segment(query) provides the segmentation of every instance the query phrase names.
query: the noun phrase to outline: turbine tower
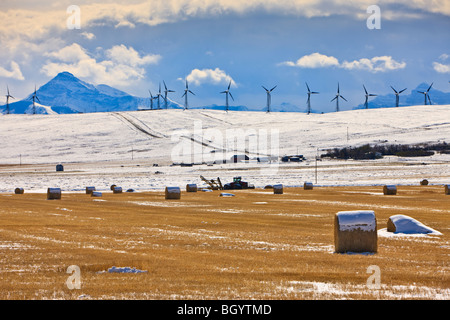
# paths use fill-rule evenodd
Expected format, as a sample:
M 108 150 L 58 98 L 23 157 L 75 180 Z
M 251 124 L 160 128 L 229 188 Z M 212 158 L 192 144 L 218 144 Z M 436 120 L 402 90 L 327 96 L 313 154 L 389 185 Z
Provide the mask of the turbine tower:
M 262 86 L 265 91 L 266 91 L 267 95 L 267 113 L 271 112 L 270 111 L 271 99 L 271 93 L 277 86 L 276 84 L 276 86 L 269 90 L 263 86 Z
M 159 91 L 156 97 L 154 98 L 158 100 L 157 108 L 159 111 L 160 107 L 160 98 L 162 97 L 161 90 L 161 85 L 159 82 Z
M 407 89 L 407 88 L 404 89 L 400 91 L 395 90 L 392 86 L 391 87 L 395 93 L 396 97 L 396 107 L 400 106 L 399 105 L 399 95 Z
M 164 81 L 163 80 L 165 89 L 164 93 L 165 109 L 169 108 L 168 107 L 167 96 L 169 92 L 176 92 L 172 90 L 168 90 L 166 85 Z
M 37 95 L 36 87 L 35 85 L 35 90 L 31 98 L 29 99 L 33 101 L 33 114 L 36 114 L 35 100 L 37 100 L 40 104 L 40 101 Z
M 424 94 L 424 100 L 425 98 L 424 105 L 427 105 L 427 97 L 430 104 L 431 105 L 432 105 L 431 98 L 430 100 L 429 92 L 433 84 L 434 83 L 432 83 L 429 88 L 425 91 L 424 92 L 420 91 L 416 91 L 422 94 Z
M 230 82 L 228 86 L 227 90 L 221 92 L 221 93 L 225 93 L 226 95 L 226 112 L 228 112 L 229 108 L 229 101 L 228 96 L 230 96 L 234 102 L 234 99 L 230 91 L 231 81 Z
M 307 83 L 305 81 L 308 92 L 307 95 L 308 93 L 307 104 L 307 114 L 310 114 L 311 112 L 310 98 L 311 94 L 319 94 L 319 92 L 314 92 L 310 91 L 310 89 Z
M 363 85 L 365 92 L 365 104 L 364 102 L 365 109 L 368 109 L 368 101 L 369 97 L 374 96 L 378 96 L 375 94 L 369 94 L 366 89 L 364 85 Z
M 188 82 L 186 79 L 186 89 L 184 91 L 184 95 L 183 93 L 182 97 L 185 97 L 185 106 L 184 110 L 188 109 L 188 93 L 190 93 L 194 95 L 196 95 L 190 90 L 189 90 L 188 86 Z
M 10 114 L 9 103 L 9 98 L 15 99 L 14 97 L 10 95 L 9 89 L 8 85 L 7 88 L 6 103 L 6 114 Z
M 339 110 L 339 98 L 341 98 L 346 101 L 347 101 L 340 93 L 339 84 L 338 82 L 338 87 L 336 96 L 331 101 L 331 102 L 335 100 L 336 100 L 336 112 L 340 111 Z
M 150 95 L 150 109 L 153 110 L 153 100 L 157 97 L 153 97 L 153 96 L 150 90 L 148 90 Z

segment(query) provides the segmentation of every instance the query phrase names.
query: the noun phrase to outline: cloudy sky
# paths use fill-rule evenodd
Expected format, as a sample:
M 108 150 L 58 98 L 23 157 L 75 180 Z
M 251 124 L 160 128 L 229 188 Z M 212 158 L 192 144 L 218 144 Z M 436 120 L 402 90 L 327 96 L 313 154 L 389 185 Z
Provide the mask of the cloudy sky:
M 450 92 L 450 0 L 283 0 L 161 0 L 120 2 L 116 1 L 75 0 L 61 1 L 2 0 L 0 4 L 0 95 L 3 102 L 7 84 L 14 98 L 21 99 L 30 94 L 35 86 L 41 87 L 59 72 L 68 71 L 81 79 L 94 84 L 106 84 L 140 97 L 146 97 L 149 89 L 156 93 L 160 82 L 165 81 L 169 88 L 176 91 L 170 98 L 181 103 L 186 78 L 195 96 L 190 96 L 190 106 L 224 104 L 225 96 L 221 93 L 231 80 L 232 105 L 245 105 L 252 108 L 264 108 L 267 96 L 261 86 L 272 87 L 277 86 L 272 95 L 272 104 L 291 103 L 302 111 L 306 109 L 306 81 L 312 90 L 321 92 L 312 98 L 312 109 L 327 112 L 335 109 L 333 99 L 339 82 L 342 95 L 349 101 L 341 103 L 341 110 L 349 109 L 364 102 L 363 83 L 371 93 L 384 94 L 393 92 L 390 87 L 414 89 L 422 82 L 434 83 L 433 88 Z

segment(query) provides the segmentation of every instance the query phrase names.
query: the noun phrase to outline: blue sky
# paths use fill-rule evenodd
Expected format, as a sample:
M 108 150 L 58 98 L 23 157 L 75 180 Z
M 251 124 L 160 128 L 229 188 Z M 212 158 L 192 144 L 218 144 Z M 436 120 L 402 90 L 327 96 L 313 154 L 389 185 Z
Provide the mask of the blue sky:
M 264 108 L 267 96 L 261 86 L 274 87 L 271 104 L 291 103 L 303 112 L 306 108 L 306 82 L 320 94 L 312 97 L 312 109 L 326 112 L 334 110 L 333 98 L 339 81 L 341 93 L 349 102 L 341 101 L 341 110 L 350 109 L 364 102 L 363 83 L 371 93 L 382 94 L 392 93 L 390 85 L 399 89 L 408 88 L 408 92 L 423 82 L 434 83 L 433 87 L 442 91 L 450 92 L 450 1 L 420 1 L 394 1 L 290 0 L 282 1 L 266 0 L 230 1 L 209 0 L 131 1 L 126 5 L 112 1 L 42 1 L 38 7 L 33 1 L 7 1 L 2 1 L 0 17 L 0 95 L 5 96 L 7 84 L 15 98 L 24 98 L 37 86 L 42 86 L 59 72 L 68 71 L 81 79 L 94 84 L 107 84 L 137 96 L 146 97 L 149 89 L 156 93 L 159 83 L 165 82 L 175 92 L 168 97 L 182 104 L 185 78 L 189 80 L 189 87 L 197 95 L 189 97 L 190 106 L 224 104 L 226 95 L 220 94 L 232 80 L 231 92 L 236 101 L 230 101 L 230 105 L 245 105 L 251 108 Z M 67 29 L 67 8 L 75 3 L 80 9 L 80 29 Z M 367 19 L 372 15 L 366 11 L 371 4 L 380 7 L 381 29 L 367 28 Z

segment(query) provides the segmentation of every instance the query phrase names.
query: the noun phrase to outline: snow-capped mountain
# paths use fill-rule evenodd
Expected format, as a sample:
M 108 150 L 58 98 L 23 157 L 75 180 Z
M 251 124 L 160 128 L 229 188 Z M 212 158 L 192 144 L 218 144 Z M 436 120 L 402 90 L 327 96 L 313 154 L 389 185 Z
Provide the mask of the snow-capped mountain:
M 48 82 L 37 90 L 37 96 L 40 104 L 36 103 L 36 113 L 41 114 L 57 113 L 62 114 L 77 113 L 105 112 L 110 111 L 133 111 L 151 108 L 149 98 L 136 97 L 127 93 L 104 84 L 101 84 L 96 86 L 79 79 L 69 72 L 62 72 Z M 10 112 L 16 114 L 31 113 L 32 107 L 31 94 L 27 98 L 10 104 Z M 180 106 L 168 99 L 168 108 L 180 108 Z M 6 107 L 2 105 L 2 110 Z M 163 106 L 163 98 L 161 104 Z
M 414 89 L 410 90 L 409 95 L 406 91 L 399 95 L 399 106 L 424 105 L 424 95 L 418 92 L 419 91 L 423 92 L 427 91 L 431 84 L 422 83 Z M 395 107 L 395 102 L 396 100 L 395 95 L 393 90 L 391 94 L 384 95 L 380 95 L 374 98 L 369 100 L 369 108 L 382 108 Z M 431 87 L 429 94 L 431 101 L 433 105 L 444 105 L 450 103 L 450 93 L 440 91 Z M 361 104 L 353 109 L 363 109 L 365 105 Z M 405 89 L 403 88 L 394 88 L 398 91 Z

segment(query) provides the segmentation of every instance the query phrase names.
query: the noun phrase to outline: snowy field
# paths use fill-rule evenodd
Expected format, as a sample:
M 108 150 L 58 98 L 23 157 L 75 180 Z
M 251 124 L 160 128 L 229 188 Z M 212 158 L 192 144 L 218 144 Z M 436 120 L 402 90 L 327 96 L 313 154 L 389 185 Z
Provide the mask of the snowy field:
M 374 161 L 348 161 L 326 160 L 316 162 L 314 158 L 329 149 L 368 144 L 408 144 L 449 142 L 450 132 L 450 105 L 442 106 L 419 106 L 383 109 L 358 110 L 321 114 L 245 112 L 230 112 L 207 110 L 168 110 L 60 115 L 0 115 L 0 138 L 2 142 L 0 157 L 0 192 L 12 192 L 15 187 L 22 187 L 28 192 L 44 192 L 49 187 L 59 187 L 66 191 L 84 191 L 86 186 L 96 186 L 97 190 L 109 190 L 111 183 L 120 186 L 125 190 L 132 187 L 135 191 L 160 190 L 169 185 L 183 187 L 188 183 L 196 183 L 201 186 L 200 174 L 209 179 L 220 177 L 223 183 L 230 182 L 234 176 L 239 176 L 258 187 L 278 183 L 288 186 L 302 186 L 306 180 L 318 185 L 352 185 L 417 184 L 425 177 L 432 184 L 445 184 L 450 182 L 450 155 L 436 154 L 430 157 L 410 158 L 387 157 Z M 256 157 L 292 155 L 302 154 L 307 160 L 299 163 L 257 162 Z M 201 164 L 225 159 L 246 153 L 250 159 L 247 163 Z M 55 166 L 60 163 L 64 165 L 64 172 L 56 172 Z M 193 166 L 180 166 L 173 163 L 199 163 Z

